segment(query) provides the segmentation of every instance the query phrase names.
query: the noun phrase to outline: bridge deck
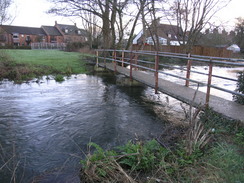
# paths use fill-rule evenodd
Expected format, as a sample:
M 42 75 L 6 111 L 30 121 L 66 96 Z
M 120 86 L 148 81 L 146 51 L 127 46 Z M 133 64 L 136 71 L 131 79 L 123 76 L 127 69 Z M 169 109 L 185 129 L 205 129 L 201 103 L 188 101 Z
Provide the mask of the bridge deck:
M 211 95 L 210 98 L 209 106 L 215 111 L 224 115 L 225 116 L 235 120 L 239 120 L 243 122 L 244 122 L 244 105 L 241 105 L 231 101 L 229 101 L 219 97 Z M 168 81 L 161 78 L 159 78 L 158 83 L 158 91 L 160 91 L 185 103 L 189 104 L 192 103 L 193 98 L 195 93 L 195 90 L 191 88 Z M 137 71 L 133 70 L 132 75 L 133 79 L 134 79 L 148 86 L 153 87 L 155 86 L 155 80 L 154 75 L 148 74 L 145 72 Z M 193 104 L 194 107 L 199 106 L 199 104 L 205 104 L 206 93 L 199 91 L 198 91 L 196 95 L 195 100 Z M 125 74 L 123 75 L 130 76 L 130 70 L 124 67 L 118 66 L 117 64 L 116 68 L 118 73 Z M 111 63 L 106 63 L 106 68 L 110 70 L 114 70 L 114 65 Z M 104 67 L 104 64 L 99 64 L 100 67 Z

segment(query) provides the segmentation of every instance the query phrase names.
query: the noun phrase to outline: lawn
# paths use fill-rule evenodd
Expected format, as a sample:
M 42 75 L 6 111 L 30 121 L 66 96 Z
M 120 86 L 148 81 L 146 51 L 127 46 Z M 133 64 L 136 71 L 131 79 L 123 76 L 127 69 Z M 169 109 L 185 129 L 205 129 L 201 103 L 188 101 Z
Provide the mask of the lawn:
M 68 68 L 72 74 L 83 73 L 85 72 L 84 65 L 85 64 L 81 61 L 83 56 L 79 53 L 73 52 L 67 52 L 56 50 L 6 50 L 6 53 L 12 57 L 14 61 L 18 63 L 36 65 L 48 66 L 51 67 L 61 73 L 66 73 Z
M 56 77 L 57 75 L 66 76 L 73 74 L 86 73 L 84 58 L 89 55 L 87 55 L 75 52 L 67 52 L 55 50 L 0 50 L 0 80 L 5 79 L 11 80 L 20 83 L 27 80 L 42 76 L 48 75 L 52 75 Z

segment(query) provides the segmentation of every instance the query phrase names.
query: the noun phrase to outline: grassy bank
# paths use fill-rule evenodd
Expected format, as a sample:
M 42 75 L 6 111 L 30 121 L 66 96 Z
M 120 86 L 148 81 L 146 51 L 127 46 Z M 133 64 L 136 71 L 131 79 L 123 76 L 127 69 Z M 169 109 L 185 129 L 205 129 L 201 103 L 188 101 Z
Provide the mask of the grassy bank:
M 83 166 L 81 173 L 81 179 L 87 182 L 107 182 L 150 183 L 217 183 L 239 183 L 244 182 L 244 173 L 243 175 L 244 165 L 243 147 L 244 139 L 244 127 L 238 123 L 224 118 L 210 110 L 208 110 L 200 115 L 201 123 L 205 128 L 199 128 L 201 132 L 211 128 L 211 133 L 200 134 L 198 143 L 196 143 L 192 153 L 188 154 L 188 129 L 185 134 L 181 136 L 181 140 L 171 148 L 164 146 L 164 142 L 159 140 L 129 142 L 121 147 L 117 147 L 111 150 L 105 150 L 93 143 L 89 143 L 88 147 L 89 151 L 85 160 L 80 161 Z M 206 135 L 210 136 L 211 140 L 202 149 L 200 145 L 201 139 Z
M 21 81 L 26 80 L 45 75 L 55 75 L 59 74 L 64 75 L 76 74 L 85 72 L 84 62 L 81 60 L 86 56 L 79 53 L 71 52 L 66 52 L 55 50 L 0 50 L 0 67 L 1 71 L 0 78 L 1 80 L 5 78 L 10 80 L 17 81 Z

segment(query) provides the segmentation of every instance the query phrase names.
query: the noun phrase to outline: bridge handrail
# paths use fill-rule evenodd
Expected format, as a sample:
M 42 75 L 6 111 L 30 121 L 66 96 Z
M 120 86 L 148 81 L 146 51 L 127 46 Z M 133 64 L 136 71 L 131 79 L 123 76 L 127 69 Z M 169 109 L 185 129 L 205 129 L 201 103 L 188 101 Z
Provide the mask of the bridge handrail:
M 177 69 L 182 71 L 186 71 L 188 70 L 181 67 L 177 67 L 169 65 L 163 64 L 158 64 L 161 66 L 170 68 Z M 216 75 L 212 75 L 212 77 L 214 77 L 227 80 L 232 81 L 238 82 L 237 81 L 239 80 L 235 79 L 229 78 L 221 76 Z M 137 61 L 142 63 L 146 63 L 149 64 L 154 65 L 154 63 L 149 61 L 140 60 L 138 59 Z M 204 75 L 208 75 L 209 74 L 197 71 L 191 70 L 192 73 L 195 73 Z M 128 60 L 131 58 L 125 58 L 124 59 Z M 119 57 L 117 58 L 121 58 L 123 57 Z
M 244 59 L 229 58 L 217 57 L 206 56 L 198 55 L 190 55 L 190 57 L 188 57 L 188 54 L 177 53 L 165 52 L 148 51 L 142 50 L 116 50 L 117 51 L 115 52 L 133 53 L 141 53 L 141 54 L 154 56 L 158 55 L 164 57 L 181 58 L 181 59 L 194 60 L 202 62 L 210 62 L 210 60 L 214 63 L 228 64 L 232 64 L 238 66 L 243 66 L 244 63 L 238 63 L 236 64 L 232 62 L 244 62 Z M 112 49 L 111 49 L 97 49 L 96 51 L 102 52 L 105 51 L 109 51 L 111 52 L 116 51 Z M 229 61 L 231 62 L 226 62 L 226 60 Z M 219 61 L 219 60 L 223 60 L 224 61 Z M 203 59 L 204 58 L 206 59 Z
M 207 84 L 202 82 L 196 81 L 198 80 L 189 79 L 169 73 L 161 71 L 157 71 L 160 73 L 174 77 L 184 80 L 191 81 L 191 82 L 199 84 L 203 86 L 207 86 Z M 237 95 L 244 96 L 244 94 L 240 94 L 240 93 L 229 90 L 219 87 L 213 85 L 209 85 L 213 88 L 226 92 Z M 145 67 L 140 65 L 134 64 L 133 63 L 130 65 L 141 68 L 155 72 L 156 70 L 151 68 Z M 114 61 L 121 63 L 123 62 L 123 61 L 111 58 L 107 58 L 107 60 Z M 123 63 L 130 64 L 130 62 L 129 62 L 125 62 Z M 101 58 L 105 58 L 103 57 L 98 57 Z
M 225 92 L 244 97 L 244 94 L 233 91 L 223 88 L 215 86 L 211 84 L 211 78 L 214 77 L 226 80 L 237 82 L 237 79 L 229 78 L 217 75 L 212 75 L 212 70 L 213 64 L 219 65 L 230 66 L 239 66 L 244 67 L 244 63 L 244 59 L 233 59 L 229 58 L 211 57 L 195 55 L 183 54 L 178 54 L 166 52 L 145 51 L 131 50 L 123 50 L 101 49 L 97 51 L 97 63 L 99 59 L 103 59 L 111 61 L 115 63 L 120 62 L 118 63 L 126 64 L 130 65 L 130 73 L 132 73 L 132 67 L 145 69 L 150 71 L 155 72 L 155 92 L 157 89 L 158 77 L 158 73 L 160 73 L 181 79 L 186 81 L 185 86 L 189 87 L 189 82 L 200 84 L 204 86 L 207 86 L 206 103 L 208 103 L 210 94 L 210 88 L 214 88 Z M 187 60 L 187 69 L 181 67 L 177 67 L 160 63 L 159 62 L 159 57 L 163 57 L 178 58 Z M 200 62 L 209 63 L 209 74 L 197 71 L 191 70 L 191 62 L 196 62 Z M 158 69 L 159 65 L 160 66 L 177 69 L 188 72 L 186 77 L 179 76 L 159 70 Z M 207 84 L 205 83 L 190 79 L 190 72 L 208 76 L 208 80 Z M 155 56 L 155 62 L 147 61 L 138 59 L 138 54 L 142 55 L 146 55 Z M 113 54 L 105 58 L 103 57 L 99 57 L 99 52 L 112 52 Z M 126 56 L 118 57 L 116 55 L 117 52 L 125 53 L 129 53 L 131 57 L 124 57 Z M 155 67 L 154 69 L 137 64 L 139 63 L 144 63 L 154 65 Z M 135 60 L 136 64 L 131 62 Z M 132 57 L 133 53 L 135 56 L 135 58 Z M 238 63 L 242 61 L 243 63 Z

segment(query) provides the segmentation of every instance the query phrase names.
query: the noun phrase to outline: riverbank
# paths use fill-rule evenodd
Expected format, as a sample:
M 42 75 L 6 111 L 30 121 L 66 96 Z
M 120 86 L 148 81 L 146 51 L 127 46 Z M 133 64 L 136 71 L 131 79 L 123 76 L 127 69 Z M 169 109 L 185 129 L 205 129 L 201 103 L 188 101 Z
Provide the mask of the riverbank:
M 85 64 L 82 60 L 84 59 L 85 55 L 80 53 L 72 52 L 66 52 L 55 50 L 0 50 L 0 80 L 7 79 L 14 82 L 18 83 L 43 76 L 48 75 L 58 76 L 57 75 L 69 76 L 72 74 L 86 73 Z
M 105 150 L 93 143 L 88 144 L 89 151 L 86 159 L 81 161 L 83 167 L 81 171 L 81 180 L 88 182 L 112 182 L 145 183 L 162 183 L 166 182 L 175 183 L 187 183 L 191 182 L 195 183 L 244 182 L 243 167 L 244 155 L 243 157 L 244 128 L 237 122 L 231 121 L 224 118 L 210 110 L 208 110 L 199 115 L 202 126 L 200 133 L 190 132 L 199 137 L 193 138 L 198 142 L 193 146 L 189 147 L 189 132 L 190 128 L 185 128 L 173 127 L 166 129 L 165 134 L 158 139 L 149 141 L 142 141 L 138 140 L 129 142 L 122 146 L 113 148 L 112 150 Z M 207 135 L 210 141 L 204 141 L 204 146 L 201 144 Z M 177 137 L 178 141 L 172 141 Z M 193 149 L 189 154 L 189 148 Z M 171 146 L 167 145 L 171 142 Z

